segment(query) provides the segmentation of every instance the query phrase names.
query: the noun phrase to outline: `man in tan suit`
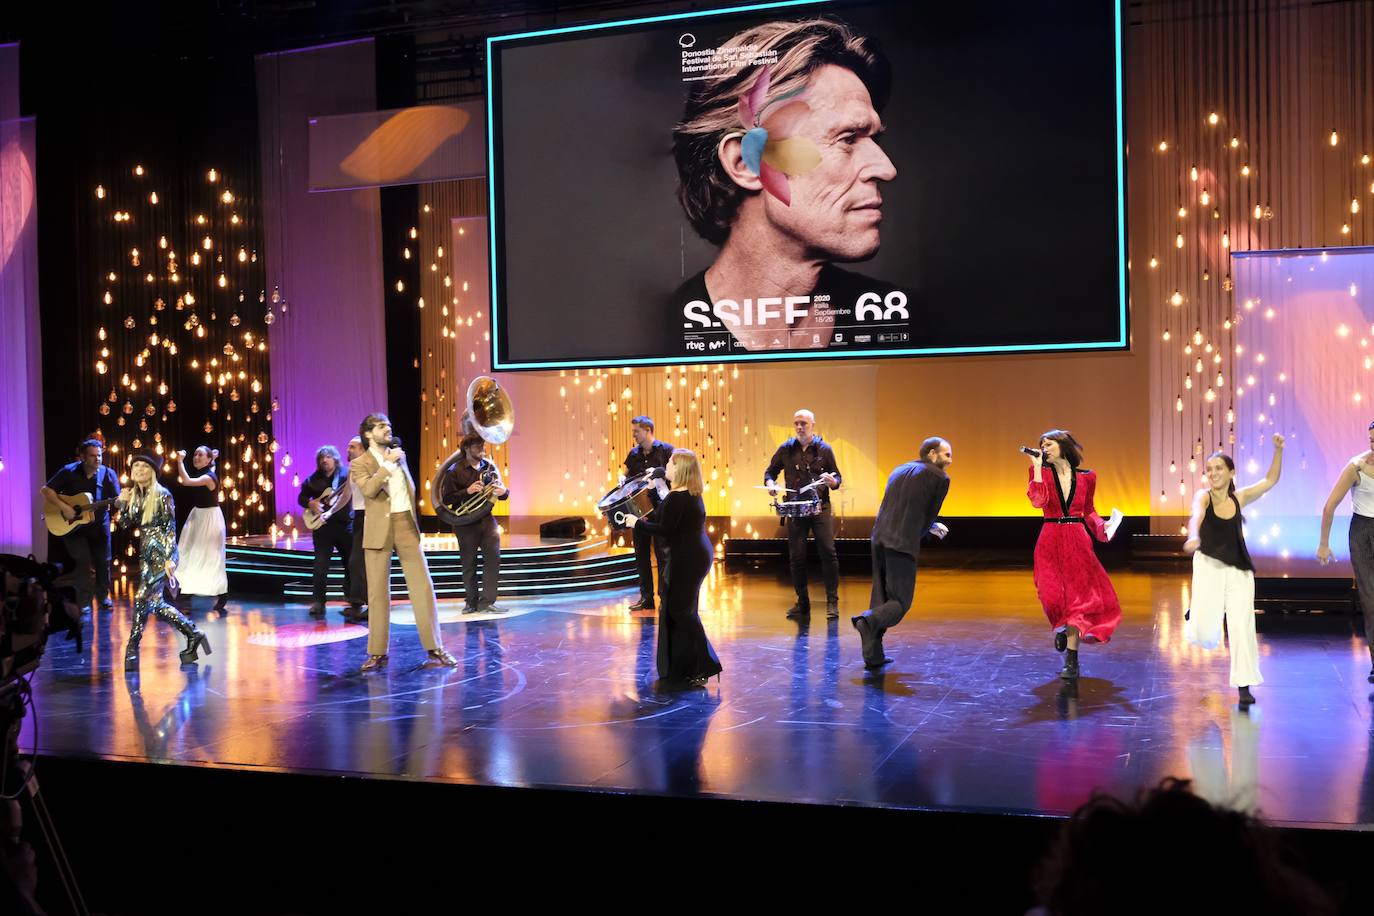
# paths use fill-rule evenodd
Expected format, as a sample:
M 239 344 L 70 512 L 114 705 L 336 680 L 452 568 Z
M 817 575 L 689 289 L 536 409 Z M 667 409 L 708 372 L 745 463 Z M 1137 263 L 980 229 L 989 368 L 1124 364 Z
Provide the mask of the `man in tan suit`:
M 361 669 L 365 673 L 386 667 L 390 622 L 389 572 L 393 549 L 399 555 L 422 645 L 429 651 L 427 665 L 454 667 L 459 663 L 441 644 L 434 588 L 420 543 L 415 484 L 406 464 L 404 452 L 393 443 L 391 424 L 385 413 L 369 414 L 360 425 L 360 437 L 366 449 L 350 465 L 349 478 L 352 487 L 363 494 L 366 506 L 362 536 L 368 585 L 369 619 L 368 657 Z

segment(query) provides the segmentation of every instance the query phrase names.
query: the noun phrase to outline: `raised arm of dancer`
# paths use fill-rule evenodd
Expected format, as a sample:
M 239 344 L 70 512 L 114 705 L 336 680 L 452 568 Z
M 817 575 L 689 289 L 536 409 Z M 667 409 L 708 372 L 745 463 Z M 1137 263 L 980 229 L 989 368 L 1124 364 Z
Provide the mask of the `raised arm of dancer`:
M 1323 508 L 1317 556 L 1322 565 L 1328 564 L 1333 557 L 1328 542 L 1336 508 L 1358 481 L 1359 469 L 1351 462 L 1345 466 Z
M 1280 478 L 1283 452 L 1285 441 L 1283 435 L 1275 433 L 1273 437 L 1274 452 L 1268 472 L 1264 479 L 1254 484 L 1238 490 L 1236 494 L 1239 502 L 1242 507 L 1258 499 L 1275 486 Z

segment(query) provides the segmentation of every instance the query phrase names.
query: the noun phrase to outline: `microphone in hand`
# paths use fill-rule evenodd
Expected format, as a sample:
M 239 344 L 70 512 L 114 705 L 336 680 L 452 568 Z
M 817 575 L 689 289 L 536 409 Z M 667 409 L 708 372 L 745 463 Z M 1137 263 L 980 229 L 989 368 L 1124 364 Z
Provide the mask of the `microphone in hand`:
M 1041 450 L 1025 446 L 1019 447 L 1019 451 L 1031 457 L 1041 457 Z

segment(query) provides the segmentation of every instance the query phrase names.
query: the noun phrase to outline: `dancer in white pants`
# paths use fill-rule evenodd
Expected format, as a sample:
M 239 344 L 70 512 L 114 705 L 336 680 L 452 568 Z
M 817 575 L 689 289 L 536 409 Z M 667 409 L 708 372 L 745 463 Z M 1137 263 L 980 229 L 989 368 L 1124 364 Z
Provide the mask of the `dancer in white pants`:
M 1184 549 L 1194 554 L 1191 606 L 1183 629 L 1187 642 L 1211 650 L 1221 643 L 1223 616 L 1225 620 L 1230 650 L 1230 685 L 1238 688 L 1239 704 L 1244 707 L 1256 702 L 1249 688 L 1264 682 L 1259 670 L 1254 611 L 1254 566 L 1245 543 L 1241 510 L 1272 488 L 1279 481 L 1284 443 L 1283 435 L 1273 435 L 1275 451 L 1266 478 L 1241 490 L 1235 487 L 1235 465 L 1231 456 L 1216 451 L 1206 462 L 1205 473 L 1209 486 L 1196 492 Z

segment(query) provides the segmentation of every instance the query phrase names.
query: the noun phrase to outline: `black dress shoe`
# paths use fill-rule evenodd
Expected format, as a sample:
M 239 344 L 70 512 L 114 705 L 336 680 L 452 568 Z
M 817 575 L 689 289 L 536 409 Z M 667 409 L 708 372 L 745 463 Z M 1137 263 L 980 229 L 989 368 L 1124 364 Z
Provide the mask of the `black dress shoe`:
M 811 611 L 810 606 L 798 603 L 793 605 L 786 613 L 786 617 L 792 619 L 809 616 Z
M 368 611 L 360 605 L 356 606 L 351 605 L 342 611 L 342 616 L 347 622 L 356 623 L 366 622 L 368 619 Z
M 641 598 L 641 600 L 629 606 L 629 611 L 655 610 L 655 604 L 652 599 L 645 598 Z
M 309 610 L 309 615 L 313 618 L 324 618 L 326 614 L 325 604 L 312 604 Z
M 1063 653 L 1067 648 L 1067 630 L 1057 630 L 1054 635 L 1054 644 L 1056 651 Z
M 469 605 L 465 604 L 462 613 L 465 615 L 474 614 L 479 612 L 479 608 L 475 605 Z
M 500 606 L 493 602 L 480 602 L 478 606 L 479 611 L 489 613 L 504 613 L 507 609 Z
M 875 632 L 868 617 L 861 615 L 851 618 L 851 623 L 859 634 L 861 639 L 862 655 L 866 668 L 878 668 L 893 661 L 884 654 L 881 634 Z

